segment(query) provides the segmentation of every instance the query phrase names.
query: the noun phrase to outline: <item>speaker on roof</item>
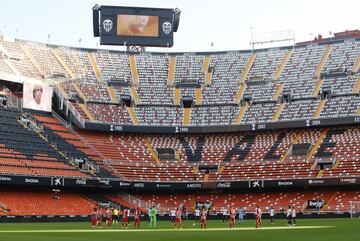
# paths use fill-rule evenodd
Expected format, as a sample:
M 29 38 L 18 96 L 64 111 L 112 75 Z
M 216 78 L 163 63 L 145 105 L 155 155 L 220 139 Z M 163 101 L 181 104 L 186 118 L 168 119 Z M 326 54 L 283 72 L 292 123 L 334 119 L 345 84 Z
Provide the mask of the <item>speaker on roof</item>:
M 99 13 L 100 7 L 97 3 L 93 8 L 93 31 L 94 37 L 98 37 L 100 36 L 99 21 Z

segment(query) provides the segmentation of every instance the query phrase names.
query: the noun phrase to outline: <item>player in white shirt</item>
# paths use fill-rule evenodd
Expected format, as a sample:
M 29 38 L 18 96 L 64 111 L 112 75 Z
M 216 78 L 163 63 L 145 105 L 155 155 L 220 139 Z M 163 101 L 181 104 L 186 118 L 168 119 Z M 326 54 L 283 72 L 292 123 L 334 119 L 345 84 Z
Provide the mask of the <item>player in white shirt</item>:
M 288 220 L 288 224 L 289 226 L 292 225 L 292 210 L 290 206 L 289 205 L 286 213 L 286 215 Z
M 174 224 L 175 224 L 176 215 L 176 211 L 177 210 L 173 209 L 170 211 L 171 223 Z
M 293 206 L 291 210 L 292 224 L 294 227 L 296 224 L 296 210 L 294 206 Z
M 222 221 L 225 222 L 226 221 L 227 223 L 228 219 L 228 215 L 227 212 L 228 212 L 227 208 L 224 207 L 222 211 Z
M 196 222 L 200 221 L 200 217 L 201 211 L 199 208 L 196 208 L 195 211 L 195 222 L 198 223 Z
M 274 206 L 270 206 L 269 212 L 271 221 L 271 224 L 275 224 L 275 218 L 274 220 L 275 216 L 275 211 L 273 207 Z

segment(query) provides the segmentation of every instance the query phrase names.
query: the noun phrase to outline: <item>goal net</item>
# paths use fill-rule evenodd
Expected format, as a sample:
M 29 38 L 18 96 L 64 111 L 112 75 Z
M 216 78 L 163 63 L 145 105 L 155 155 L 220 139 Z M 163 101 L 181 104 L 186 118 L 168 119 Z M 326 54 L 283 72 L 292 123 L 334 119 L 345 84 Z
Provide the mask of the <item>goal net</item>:
M 350 201 L 350 214 L 351 218 L 360 218 L 360 201 Z

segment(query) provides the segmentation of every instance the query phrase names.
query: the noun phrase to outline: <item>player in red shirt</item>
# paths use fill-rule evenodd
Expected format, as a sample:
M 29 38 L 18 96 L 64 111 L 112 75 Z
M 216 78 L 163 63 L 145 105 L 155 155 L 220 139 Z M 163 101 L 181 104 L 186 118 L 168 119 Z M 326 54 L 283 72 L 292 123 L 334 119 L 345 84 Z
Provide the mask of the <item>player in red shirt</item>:
M 200 224 L 200 228 L 202 229 L 206 229 L 206 220 L 207 212 L 205 208 L 203 206 L 201 213 Z
M 128 228 L 128 222 L 129 210 L 125 208 L 122 213 L 122 228 Z
M 106 211 L 106 215 L 107 221 L 106 219 L 107 225 L 107 227 L 111 227 L 112 223 L 112 212 L 111 208 L 108 208 Z
M 175 227 L 176 228 L 181 229 L 182 227 L 182 210 L 179 208 L 177 208 L 176 211 Z
M 135 210 L 134 215 L 134 228 L 140 228 L 140 218 L 141 212 L 138 206 Z
M 236 211 L 233 207 L 230 209 L 229 218 L 229 226 L 230 228 L 234 228 L 235 226 Z
M 97 210 L 96 206 L 93 210 L 91 217 L 91 223 L 92 227 L 95 227 L 97 222 Z
M 100 207 L 99 206 L 97 213 L 97 224 L 98 228 L 101 228 L 102 226 L 102 211 Z
M 261 217 L 262 215 L 262 211 L 258 205 L 255 210 L 256 224 L 256 228 L 257 228 L 261 227 L 262 223 Z

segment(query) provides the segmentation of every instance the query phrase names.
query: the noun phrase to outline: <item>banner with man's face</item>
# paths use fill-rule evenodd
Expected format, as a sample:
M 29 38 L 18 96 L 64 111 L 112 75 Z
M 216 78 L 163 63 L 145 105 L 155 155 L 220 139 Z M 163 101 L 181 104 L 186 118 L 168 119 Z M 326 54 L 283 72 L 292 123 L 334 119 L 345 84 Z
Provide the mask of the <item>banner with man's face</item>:
M 45 84 L 41 83 L 38 83 L 24 82 L 23 87 L 23 108 L 31 109 L 36 110 L 42 111 L 51 112 L 51 106 L 53 89 Z

